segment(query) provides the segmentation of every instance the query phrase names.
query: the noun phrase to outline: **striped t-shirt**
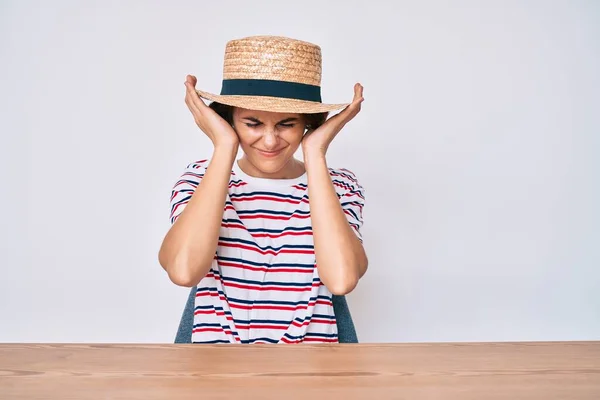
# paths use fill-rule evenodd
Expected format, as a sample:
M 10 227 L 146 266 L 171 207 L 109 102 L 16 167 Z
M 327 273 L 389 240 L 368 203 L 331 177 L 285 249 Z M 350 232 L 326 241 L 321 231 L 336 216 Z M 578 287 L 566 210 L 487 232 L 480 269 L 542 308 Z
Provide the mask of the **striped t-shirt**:
M 215 257 L 208 274 L 197 284 L 192 343 L 273 343 L 338 342 L 336 321 L 332 304 L 332 295 L 320 280 L 314 252 L 306 173 L 297 179 L 269 179 L 252 177 L 244 173 L 235 161 L 231 174 Z M 364 203 L 364 190 L 350 170 L 329 168 L 330 175 L 348 221 L 361 241 L 362 212 Z M 203 177 L 209 161 L 201 160 L 188 165 L 173 189 L 171 199 L 171 224 L 180 215 Z

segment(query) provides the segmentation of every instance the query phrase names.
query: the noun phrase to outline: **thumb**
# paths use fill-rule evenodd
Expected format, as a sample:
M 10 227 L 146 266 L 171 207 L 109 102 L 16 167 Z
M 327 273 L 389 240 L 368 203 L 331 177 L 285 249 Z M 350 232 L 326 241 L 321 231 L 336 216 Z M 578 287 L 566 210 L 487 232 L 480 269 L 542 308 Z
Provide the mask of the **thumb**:
M 197 83 L 197 78 L 195 76 L 191 75 L 187 75 L 186 77 L 186 81 L 189 82 L 195 89 L 195 87 Z

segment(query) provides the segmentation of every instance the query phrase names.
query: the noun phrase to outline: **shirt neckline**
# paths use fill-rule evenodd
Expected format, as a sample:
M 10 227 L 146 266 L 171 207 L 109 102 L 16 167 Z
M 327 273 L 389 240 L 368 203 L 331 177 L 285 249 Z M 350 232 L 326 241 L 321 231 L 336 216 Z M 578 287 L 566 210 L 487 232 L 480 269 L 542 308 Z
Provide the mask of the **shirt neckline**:
M 233 171 L 236 177 L 249 184 L 254 184 L 258 186 L 269 187 L 288 187 L 301 184 L 307 185 L 307 173 L 306 171 L 300 176 L 296 178 L 281 179 L 277 179 L 254 177 L 249 175 L 242 171 L 239 165 L 239 159 L 233 162 Z

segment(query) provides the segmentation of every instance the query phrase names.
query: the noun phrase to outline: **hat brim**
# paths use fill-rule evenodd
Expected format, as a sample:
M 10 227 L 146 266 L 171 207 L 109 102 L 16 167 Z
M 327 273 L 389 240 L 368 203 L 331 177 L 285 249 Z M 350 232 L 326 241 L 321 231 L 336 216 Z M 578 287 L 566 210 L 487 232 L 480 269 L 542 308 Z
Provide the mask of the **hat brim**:
M 208 100 L 232 106 L 247 109 L 274 112 L 307 114 L 312 113 L 320 113 L 340 110 L 348 106 L 350 103 L 340 104 L 326 104 L 302 100 L 263 96 L 227 95 L 217 95 L 199 90 L 195 90 L 200 97 Z

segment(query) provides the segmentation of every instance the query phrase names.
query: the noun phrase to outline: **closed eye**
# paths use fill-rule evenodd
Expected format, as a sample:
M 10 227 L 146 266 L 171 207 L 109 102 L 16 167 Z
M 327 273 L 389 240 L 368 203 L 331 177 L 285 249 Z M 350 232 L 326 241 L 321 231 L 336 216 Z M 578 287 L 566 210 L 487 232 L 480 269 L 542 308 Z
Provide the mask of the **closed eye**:
M 298 118 L 289 118 L 279 121 L 278 125 L 287 128 L 291 128 L 295 126 L 298 121 Z
M 298 122 L 298 118 L 289 118 L 278 122 L 277 125 L 283 128 L 293 128 L 296 124 Z M 251 117 L 246 117 L 248 118 L 243 118 L 246 120 L 245 125 L 250 128 L 255 128 L 260 126 L 264 124 L 259 120 L 255 118 Z
M 261 123 L 245 123 L 246 126 L 251 128 L 255 128 L 263 124 Z M 285 124 L 277 124 L 280 126 L 286 128 L 292 128 L 296 125 L 292 123 L 287 123 Z

